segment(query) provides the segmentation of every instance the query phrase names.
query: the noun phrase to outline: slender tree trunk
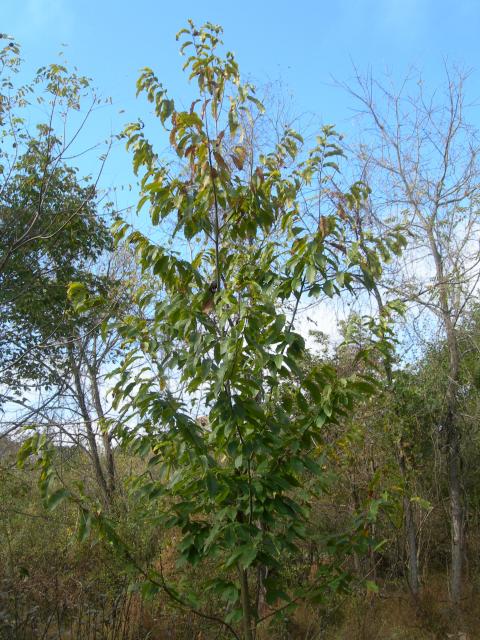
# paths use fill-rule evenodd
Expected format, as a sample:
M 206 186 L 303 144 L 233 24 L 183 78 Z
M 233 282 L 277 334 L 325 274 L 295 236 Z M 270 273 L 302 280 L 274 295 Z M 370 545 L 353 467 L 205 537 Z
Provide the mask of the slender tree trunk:
M 442 426 L 445 434 L 445 438 L 450 497 L 451 533 L 451 573 L 450 596 L 453 604 L 458 605 L 461 598 L 463 575 L 464 537 L 464 518 L 461 485 L 461 467 L 460 434 L 457 422 L 457 413 L 458 407 L 457 394 L 460 366 L 460 356 L 457 337 L 449 306 L 448 285 L 445 279 L 442 257 L 431 229 L 429 235 L 430 244 L 435 263 L 440 305 L 441 317 L 446 334 L 449 357 L 449 376 L 445 398 L 445 408 Z
M 251 607 L 250 602 L 248 580 L 248 571 L 240 566 L 238 568 L 240 581 L 241 595 L 241 603 L 243 615 L 244 640 L 254 640 L 252 625 Z
M 419 593 L 419 576 L 417 550 L 417 546 L 416 533 L 412 507 L 409 499 L 407 497 L 404 499 L 405 503 L 405 518 L 406 534 L 408 549 L 408 564 L 409 586 L 414 597 L 416 598 Z
M 356 484 L 354 475 L 352 474 L 350 477 L 352 499 L 353 503 L 354 514 L 360 513 L 360 503 L 357 484 Z M 353 554 L 354 564 L 355 570 L 359 579 L 362 578 L 362 566 L 360 558 L 358 553 L 355 550 Z
M 369 548 L 370 574 L 374 582 L 378 581 L 377 580 L 377 558 L 374 547 L 370 545 Z M 370 477 L 374 479 L 377 468 L 374 457 L 373 448 L 373 443 L 370 446 Z M 370 524 L 370 536 L 371 540 L 375 540 L 376 534 L 376 525 L 375 521 Z
M 258 619 L 263 617 L 266 613 L 267 606 L 266 599 L 266 593 L 265 580 L 268 574 L 267 566 L 262 565 L 258 565 L 257 570 L 257 586 L 255 606 L 256 614 Z
M 452 523 L 452 556 L 451 579 L 451 598 L 453 603 L 458 605 L 461 598 L 463 575 L 464 539 L 464 526 L 463 505 L 461 493 L 460 466 L 460 460 L 459 439 L 455 433 L 449 440 L 448 458 L 450 489 L 450 503 Z
M 96 478 L 103 495 L 105 504 L 108 506 L 110 505 L 110 497 L 107 483 L 102 468 L 91 417 L 89 413 L 81 380 L 79 367 L 74 356 L 72 347 L 70 345 L 69 350 L 69 358 L 74 378 L 75 388 L 77 396 L 77 400 L 86 429 L 90 452 Z
M 102 425 L 102 439 L 105 452 L 108 490 L 111 497 L 115 493 L 116 483 L 116 475 L 114 455 L 112 450 L 110 434 L 108 432 L 105 428 L 105 425 Z M 88 366 L 94 404 L 98 419 L 103 423 L 105 418 L 98 385 L 98 379 L 96 370 L 92 367 Z
M 403 501 L 404 511 L 405 530 L 407 547 L 408 567 L 408 582 L 412 595 L 416 598 L 419 593 L 419 579 L 418 556 L 416 530 L 414 516 L 411 502 L 408 495 L 404 495 Z M 406 471 L 405 454 L 400 447 L 399 460 L 399 464 L 405 486 L 407 483 L 407 475 Z

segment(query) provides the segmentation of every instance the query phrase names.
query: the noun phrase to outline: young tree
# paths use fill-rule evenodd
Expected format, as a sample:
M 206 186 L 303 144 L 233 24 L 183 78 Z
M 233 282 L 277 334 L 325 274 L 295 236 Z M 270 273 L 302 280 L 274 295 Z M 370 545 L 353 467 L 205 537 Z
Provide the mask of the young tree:
M 339 194 L 338 205 L 331 215 L 303 210 L 306 193 L 311 201 L 313 187 L 323 186 L 323 172 L 336 169 L 333 160 L 338 153 L 333 130 L 327 127 L 313 151 L 304 150 L 300 135 L 287 129 L 278 144 L 247 174 L 243 170 L 246 154 L 239 114 L 259 116 L 263 109 L 250 85 L 242 84 L 233 54 L 219 55 L 221 29 L 209 23 L 198 30 L 192 23 L 179 34 L 190 78 L 197 83 L 199 94 L 186 112 L 179 109 L 150 69 L 145 69 L 138 82 L 138 91 L 145 93 L 167 133 L 177 160 L 161 163 L 139 122 L 126 128 L 127 147 L 133 150 L 135 172 L 142 172 L 139 210 L 148 202 L 153 225 L 162 225 L 158 243 L 120 221 L 116 227 L 116 237 L 134 246 L 146 283 L 139 291 L 138 302 L 146 317 L 129 317 L 116 326 L 132 349 L 117 372 L 115 393 L 124 424 L 117 434 L 137 452 L 150 456 L 150 473 L 133 482 L 138 496 L 158 504 L 156 521 L 181 532 L 178 548 L 182 560 L 193 565 L 205 560 L 216 565 L 216 576 L 201 586 L 216 591 L 231 609 L 224 622 L 235 636 L 234 621 L 242 619 L 244 639 L 250 640 L 262 619 L 252 597 L 252 578 L 258 566 L 265 569 L 263 585 L 267 602 L 272 605 L 280 598 L 290 605 L 302 597 L 320 595 L 328 585 L 343 586 L 345 574 L 322 566 L 312 581 L 288 591 L 282 575 L 284 557 L 298 552 L 298 546 L 309 534 L 309 509 L 313 493 L 325 482 L 321 459 L 323 427 L 349 412 L 355 399 L 373 392 L 374 384 L 360 376 L 340 378 L 330 366 L 322 363 L 305 372 L 301 366 L 306 353 L 303 337 L 294 331 L 296 313 L 304 296 L 348 294 L 354 281 L 368 287 L 381 271 L 381 258 L 402 247 L 397 231 L 365 240 L 363 251 L 347 238 L 348 207 L 366 196 L 367 190 L 359 183 L 347 194 Z M 150 590 L 164 588 L 178 603 L 185 598 L 170 584 L 160 568 L 145 573 Z M 179 384 L 175 392 L 165 383 L 168 375 Z M 294 310 L 288 318 L 282 308 L 291 300 Z M 317 482 L 304 482 L 311 473 Z M 77 293 L 84 303 L 85 291 Z

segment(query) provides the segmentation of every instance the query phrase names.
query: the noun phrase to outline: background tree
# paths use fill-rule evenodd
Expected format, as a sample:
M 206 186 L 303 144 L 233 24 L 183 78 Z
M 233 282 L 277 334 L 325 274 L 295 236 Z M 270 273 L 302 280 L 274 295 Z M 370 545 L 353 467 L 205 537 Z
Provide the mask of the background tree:
M 114 468 L 111 438 L 105 431 L 105 402 L 102 376 L 114 356 L 116 340 L 110 335 L 103 341 L 100 327 L 104 318 L 118 302 L 118 278 L 124 279 L 121 295 L 125 301 L 127 261 L 113 254 L 113 244 L 108 224 L 112 217 L 111 205 L 101 203 L 97 183 L 105 157 L 100 158 L 100 170 L 96 179 L 82 178 L 78 169 L 71 164 L 71 159 L 83 154 L 78 145 L 87 121 L 99 100 L 86 78 L 70 72 L 64 65 L 54 64 L 39 70 L 30 85 L 19 85 L 15 74 L 20 68 L 19 48 L 12 41 L 0 51 L 2 82 L 2 129 L 0 207 L 0 400 L 4 414 L 0 431 L 0 438 L 12 437 L 23 426 L 33 423 L 51 435 L 61 434 L 63 440 L 85 448 L 91 459 L 98 485 L 104 500 L 110 500 L 114 485 Z M 75 319 L 67 295 L 68 283 L 78 280 L 88 282 L 91 289 L 110 300 L 102 312 L 98 308 L 87 318 Z M 32 105 L 40 106 L 45 121 L 32 119 Z M 103 452 L 96 442 L 101 435 Z
M 444 403 L 438 425 L 444 436 L 444 449 L 448 464 L 452 545 L 451 550 L 451 599 L 457 605 L 462 593 L 462 571 L 465 555 L 465 518 L 462 485 L 462 419 L 459 413 L 459 382 L 461 359 L 458 342 L 458 330 L 463 311 L 476 296 L 480 274 L 478 258 L 478 196 L 479 192 L 478 141 L 476 131 L 468 124 L 468 108 L 465 97 L 466 76 L 460 72 L 446 72 L 446 83 L 443 96 L 428 95 L 421 77 L 407 79 L 399 92 L 382 85 L 370 77 L 357 77 L 357 85 L 348 89 L 361 106 L 363 119 L 372 136 L 362 141 L 359 150 L 359 160 L 372 190 L 372 195 L 365 215 L 375 222 L 379 230 L 388 229 L 392 221 L 405 223 L 412 238 L 409 249 L 397 266 L 393 279 L 383 282 L 387 289 L 397 291 L 412 310 L 420 310 L 429 318 L 423 334 L 425 340 L 436 326 L 447 340 L 450 363 L 446 379 Z

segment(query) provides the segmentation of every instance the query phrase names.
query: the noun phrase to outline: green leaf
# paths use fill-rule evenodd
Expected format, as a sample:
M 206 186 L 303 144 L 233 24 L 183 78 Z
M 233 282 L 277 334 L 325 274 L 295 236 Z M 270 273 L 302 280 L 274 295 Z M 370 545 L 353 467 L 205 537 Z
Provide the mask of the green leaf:
M 150 581 L 146 581 L 141 584 L 140 588 L 140 592 L 143 598 L 148 601 L 153 599 L 157 595 L 160 590 L 160 586 Z
M 279 355 L 274 356 L 274 362 L 277 369 L 280 370 L 283 365 L 283 355 L 279 354 Z
M 244 547 L 243 546 L 240 557 L 240 561 L 241 567 L 245 569 L 249 567 L 253 563 L 257 556 L 257 550 L 254 546 L 248 545 Z
M 91 515 L 89 511 L 81 507 L 80 512 L 79 523 L 77 536 L 80 543 L 83 543 L 89 537 L 91 529 Z
M 377 584 L 373 581 L 369 580 L 367 580 L 365 584 L 366 584 L 367 591 L 371 592 L 376 594 L 379 593 L 379 588 Z
M 215 476 L 212 472 L 208 472 L 206 476 L 206 481 L 209 495 L 214 498 L 218 492 L 219 488 L 219 486 L 217 480 Z
M 70 493 L 66 488 L 61 488 L 56 491 L 48 496 L 46 500 L 46 507 L 49 511 L 53 511 L 58 505 L 70 495 Z

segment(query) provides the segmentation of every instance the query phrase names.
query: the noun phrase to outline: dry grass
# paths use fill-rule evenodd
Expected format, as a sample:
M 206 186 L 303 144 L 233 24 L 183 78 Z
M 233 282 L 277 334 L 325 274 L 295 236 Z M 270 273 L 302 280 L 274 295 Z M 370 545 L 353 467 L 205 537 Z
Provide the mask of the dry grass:
M 465 595 L 460 613 L 454 616 L 450 605 L 446 588 L 445 576 L 438 575 L 430 578 L 428 584 L 416 602 L 405 589 L 391 589 L 379 596 L 357 597 L 345 603 L 343 622 L 317 638 L 325 640 L 480 640 L 480 596 L 471 587 Z

